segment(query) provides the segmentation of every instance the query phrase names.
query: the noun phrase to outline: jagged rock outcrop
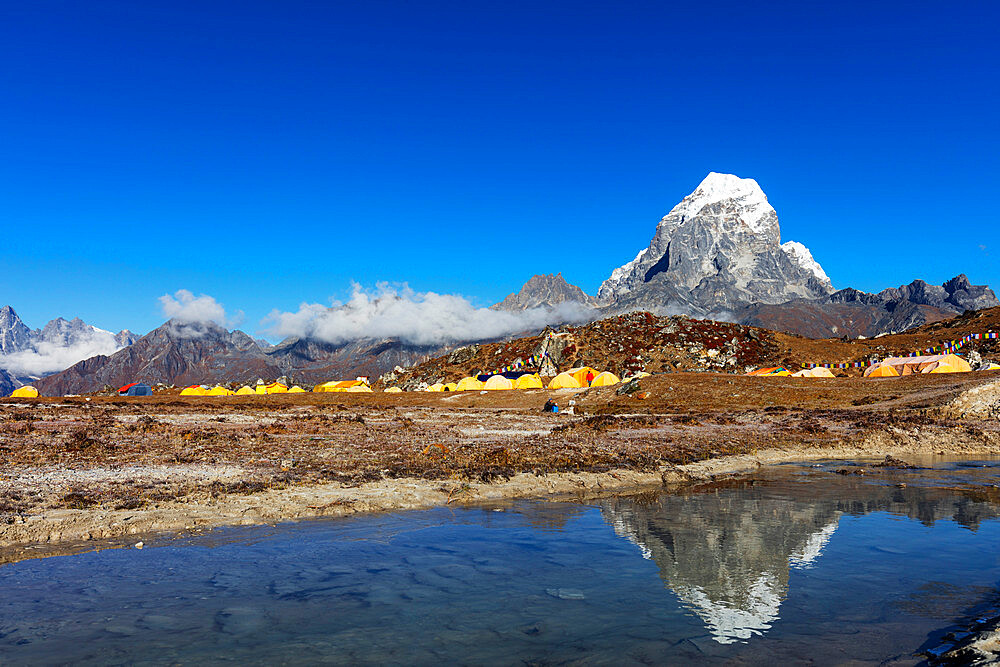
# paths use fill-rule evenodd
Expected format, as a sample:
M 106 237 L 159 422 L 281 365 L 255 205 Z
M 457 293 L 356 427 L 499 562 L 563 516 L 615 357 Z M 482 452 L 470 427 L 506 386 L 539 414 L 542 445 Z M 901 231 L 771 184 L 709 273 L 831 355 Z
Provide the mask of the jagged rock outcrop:
M 922 280 L 915 280 L 907 285 L 883 290 L 876 295 L 881 302 L 891 309 L 897 304 L 906 302 L 928 306 L 952 312 L 959 313 L 969 310 L 979 310 L 1000 305 L 995 293 L 987 286 L 972 285 L 965 274 L 961 274 L 938 286 L 929 284 Z M 837 294 L 831 295 L 831 302 L 836 300 Z
M 5 355 L 20 351 L 30 346 L 31 338 L 31 331 L 21 320 L 11 306 L 7 305 L 0 309 L 0 355 Z
M 621 312 L 640 309 L 702 315 L 731 311 L 753 303 L 777 304 L 798 298 L 814 299 L 827 296 L 834 291 L 828 277 L 806 247 L 796 242 L 781 243 L 777 214 L 756 181 L 713 172 L 690 194 L 661 219 L 651 242 L 634 260 L 614 270 L 600 288 L 597 299 L 608 309 Z
M 524 285 L 519 292 L 508 295 L 505 299 L 491 307 L 491 309 L 514 312 L 543 307 L 551 308 L 564 303 L 574 302 L 585 306 L 592 307 L 596 306 L 596 300 L 587 294 L 580 288 L 567 282 L 560 273 L 553 274 L 542 274 L 532 276 Z

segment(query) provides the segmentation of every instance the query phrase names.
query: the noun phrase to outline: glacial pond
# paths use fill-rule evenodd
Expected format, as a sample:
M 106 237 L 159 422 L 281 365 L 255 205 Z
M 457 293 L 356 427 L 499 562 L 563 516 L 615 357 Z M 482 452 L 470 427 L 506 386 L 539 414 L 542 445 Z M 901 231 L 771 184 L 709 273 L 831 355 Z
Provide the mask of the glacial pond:
M 203 536 L 153 540 L 143 549 L 125 548 L 25 561 L 0 567 L 0 662 L 4 664 L 155 664 L 229 662 L 239 664 L 610 664 L 719 663 L 914 664 L 951 629 L 998 603 L 1000 580 L 1000 461 L 935 461 L 918 470 L 867 469 L 866 475 L 837 474 L 858 469 L 858 464 L 835 462 L 767 467 L 748 479 L 585 502 L 519 502 L 491 507 L 453 508 L 218 530 Z

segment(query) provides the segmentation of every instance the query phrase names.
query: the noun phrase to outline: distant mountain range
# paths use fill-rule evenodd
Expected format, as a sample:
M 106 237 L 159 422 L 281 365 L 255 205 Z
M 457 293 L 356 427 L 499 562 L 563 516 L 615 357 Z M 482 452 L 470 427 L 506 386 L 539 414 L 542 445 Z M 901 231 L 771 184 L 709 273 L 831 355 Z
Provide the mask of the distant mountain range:
M 447 351 L 448 347 L 428 347 L 408 346 L 395 341 L 364 340 L 338 345 L 303 339 L 289 339 L 276 346 L 263 346 L 242 331 L 229 331 L 214 323 L 184 323 L 171 320 L 115 354 L 94 356 L 35 383 L 43 394 L 60 395 L 98 390 L 105 386 L 117 387 L 133 381 L 182 385 L 228 382 L 252 384 L 258 379 L 273 379 L 284 375 L 292 382 L 311 384 L 327 380 L 379 375 L 392 370 L 396 365 L 407 366 Z
M 477 340 L 496 340 L 499 329 L 513 335 L 519 326 L 536 331 L 543 323 L 558 324 L 570 316 L 577 322 L 638 310 L 721 319 L 815 338 L 871 336 L 901 331 L 963 312 L 1000 305 L 990 287 L 974 285 L 962 274 L 937 287 L 920 280 L 873 294 L 853 289 L 834 291 L 830 279 L 805 245 L 794 241 L 781 242 L 777 215 L 756 181 L 713 172 L 658 222 L 652 240 L 633 260 L 612 271 L 594 298 L 558 274 L 532 276 L 520 290 L 491 307 L 494 318 L 509 319 Z M 57 318 L 41 329 L 30 330 L 8 305 L 0 310 L 0 393 L 6 394 L 21 383 L 34 382 L 46 394 L 79 393 L 139 380 L 179 385 L 212 382 L 250 382 L 284 376 L 305 384 L 360 375 L 373 377 L 446 353 L 455 345 L 406 343 L 392 338 L 365 338 L 332 344 L 313 337 L 291 337 L 276 345 L 212 324 L 193 324 L 172 320 L 139 339 L 126 330 L 113 334 L 80 321 Z M 473 326 L 462 334 L 474 342 Z
M 20 386 L 61 370 L 76 362 L 98 354 L 109 354 L 130 345 L 136 340 L 136 336 L 128 330 L 122 330 L 116 334 L 87 324 L 78 318 L 69 321 L 62 318 L 53 319 L 41 329 L 29 329 L 11 307 L 7 305 L 0 309 L 0 371 L 0 388 L 9 385 Z

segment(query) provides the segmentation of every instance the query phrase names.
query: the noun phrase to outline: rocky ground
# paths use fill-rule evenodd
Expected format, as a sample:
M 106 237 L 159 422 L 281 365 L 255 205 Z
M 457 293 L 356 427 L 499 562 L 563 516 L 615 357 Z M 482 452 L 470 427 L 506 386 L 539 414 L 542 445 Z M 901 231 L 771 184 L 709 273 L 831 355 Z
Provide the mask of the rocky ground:
M 174 392 L 134 399 L 93 397 L 10 401 L 0 405 L 0 544 L 7 559 L 24 558 L 26 544 L 105 539 L 142 532 L 224 524 L 276 521 L 284 518 L 476 501 L 484 498 L 601 491 L 723 473 L 773 461 L 835 455 L 880 457 L 910 452 L 1000 452 L 1000 423 L 990 415 L 1000 397 L 996 371 L 883 380 L 768 378 L 698 373 L 673 373 L 643 378 L 625 393 L 609 388 L 583 390 L 380 394 L 312 394 L 180 399 Z M 541 405 L 551 396 L 564 410 L 558 415 L 540 413 Z

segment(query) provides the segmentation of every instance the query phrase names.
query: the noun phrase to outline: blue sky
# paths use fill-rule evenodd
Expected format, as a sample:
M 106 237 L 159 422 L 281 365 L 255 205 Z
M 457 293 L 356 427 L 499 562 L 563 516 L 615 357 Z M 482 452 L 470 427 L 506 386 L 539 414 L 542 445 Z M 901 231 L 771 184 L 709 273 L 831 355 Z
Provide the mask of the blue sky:
M 38 2 L 10 4 L 0 25 L 0 132 L 0 187 L 2 303 L 10 303 L 32 327 L 58 316 L 79 316 L 103 328 L 148 331 L 164 320 L 158 297 L 183 289 L 211 295 L 245 317 L 242 327 L 253 333 L 269 312 L 347 296 L 351 283 L 407 282 L 414 290 L 464 294 L 483 306 L 498 300 L 536 273 L 557 271 L 592 294 L 607 275 L 648 243 L 658 219 L 712 170 L 756 178 L 779 213 L 783 239 L 805 242 L 837 286 L 875 290 L 921 278 L 938 283 L 960 272 L 1000 288 L 1000 227 L 995 203 L 1000 172 L 1000 54 L 994 34 L 1000 12 L 996 3 L 771 3 L 767 9 L 736 3 L 187 2 Z

